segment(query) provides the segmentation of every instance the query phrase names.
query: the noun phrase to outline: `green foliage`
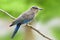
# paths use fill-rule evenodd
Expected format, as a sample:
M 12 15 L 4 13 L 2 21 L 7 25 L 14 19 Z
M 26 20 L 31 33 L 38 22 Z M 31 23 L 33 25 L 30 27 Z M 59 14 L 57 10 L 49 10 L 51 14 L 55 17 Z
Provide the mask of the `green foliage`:
M 37 21 L 47 22 L 49 20 L 56 17 L 60 17 L 60 0 L 0 0 L 0 9 L 3 9 L 10 13 L 11 15 L 13 15 L 14 17 L 18 17 L 23 12 L 26 11 L 27 9 L 32 6 L 38 6 L 44 9 L 41 12 L 39 12 L 39 14 L 37 15 L 36 19 Z M 60 31 L 60 30 L 57 29 L 55 30 L 53 27 L 54 31 L 53 31 L 54 33 L 53 34 L 55 34 L 55 35 L 57 39 L 60 39 L 60 36 L 59 36 L 60 35 L 59 33 L 60 33 L 59 31 Z M 4 18 L 9 17 L 4 14 L 2 12 L 0 12 L 0 18 Z M 15 40 L 17 40 L 17 38 Z M 7 37 L 8 38 L 8 37 Z M 19 38 L 19 37 L 18 37 Z
M 55 27 L 54 27 L 51 29 L 54 36 L 56 40 L 60 40 L 60 26 L 58 27 L 59 26 Z

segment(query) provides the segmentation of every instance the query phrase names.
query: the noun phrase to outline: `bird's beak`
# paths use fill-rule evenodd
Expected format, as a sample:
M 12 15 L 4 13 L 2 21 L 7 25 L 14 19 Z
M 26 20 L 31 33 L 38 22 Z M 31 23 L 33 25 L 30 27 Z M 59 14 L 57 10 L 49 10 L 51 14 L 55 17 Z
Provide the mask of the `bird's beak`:
M 37 9 L 40 10 L 44 10 L 41 8 Z

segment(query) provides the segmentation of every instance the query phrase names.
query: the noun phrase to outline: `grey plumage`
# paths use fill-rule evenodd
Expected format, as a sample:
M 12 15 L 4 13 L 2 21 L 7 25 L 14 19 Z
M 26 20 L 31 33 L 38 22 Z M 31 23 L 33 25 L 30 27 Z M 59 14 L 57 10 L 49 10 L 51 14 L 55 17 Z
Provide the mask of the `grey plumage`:
M 33 18 L 35 15 L 33 12 L 29 11 L 27 12 L 26 12 L 15 20 L 12 24 L 11 26 L 12 26 L 18 23 L 23 23 L 24 20 L 28 20 L 33 19 Z
M 10 26 L 12 26 L 18 23 L 23 23 L 24 20 L 29 20 L 33 19 L 36 13 L 38 12 L 39 8 L 37 7 L 32 7 L 32 8 L 25 12 L 13 22 Z M 40 10 L 41 10 L 41 9 L 40 8 Z

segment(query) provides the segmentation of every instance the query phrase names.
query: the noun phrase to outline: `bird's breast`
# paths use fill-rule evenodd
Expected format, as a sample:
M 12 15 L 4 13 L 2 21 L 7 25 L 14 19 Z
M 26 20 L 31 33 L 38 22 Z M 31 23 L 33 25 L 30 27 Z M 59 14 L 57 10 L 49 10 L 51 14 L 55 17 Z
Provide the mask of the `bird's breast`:
M 33 14 L 29 14 L 28 16 L 27 14 L 27 19 L 33 19 L 35 15 Z

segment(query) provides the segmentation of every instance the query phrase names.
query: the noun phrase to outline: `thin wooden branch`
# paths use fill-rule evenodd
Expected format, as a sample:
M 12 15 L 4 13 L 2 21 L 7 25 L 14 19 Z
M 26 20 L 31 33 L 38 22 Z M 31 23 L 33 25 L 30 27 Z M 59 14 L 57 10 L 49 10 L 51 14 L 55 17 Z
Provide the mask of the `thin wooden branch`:
M 14 20 L 17 18 L 14 17 L 4 10 L 0 9 L 0 11 L 4 13 Z
M 53 40 L 41 33 L 41 32 L 29 25 L 26 25 L 26 27 L 29 27 L 34 30 L 39 34 L 45 38 L 49 40 Z M 11 15 L 7 12 L 1 9 L 0 10 L 0 11 L 4 13 L 10 17 L 14 20 L 17 19 Z
M 29 27 L 34 30 L 38 33 L 45 38 L 49 40 L 53 40 L 43 34 L 41 32 L 34 28 L 30 25 L 26 25 L 26 27 Z

